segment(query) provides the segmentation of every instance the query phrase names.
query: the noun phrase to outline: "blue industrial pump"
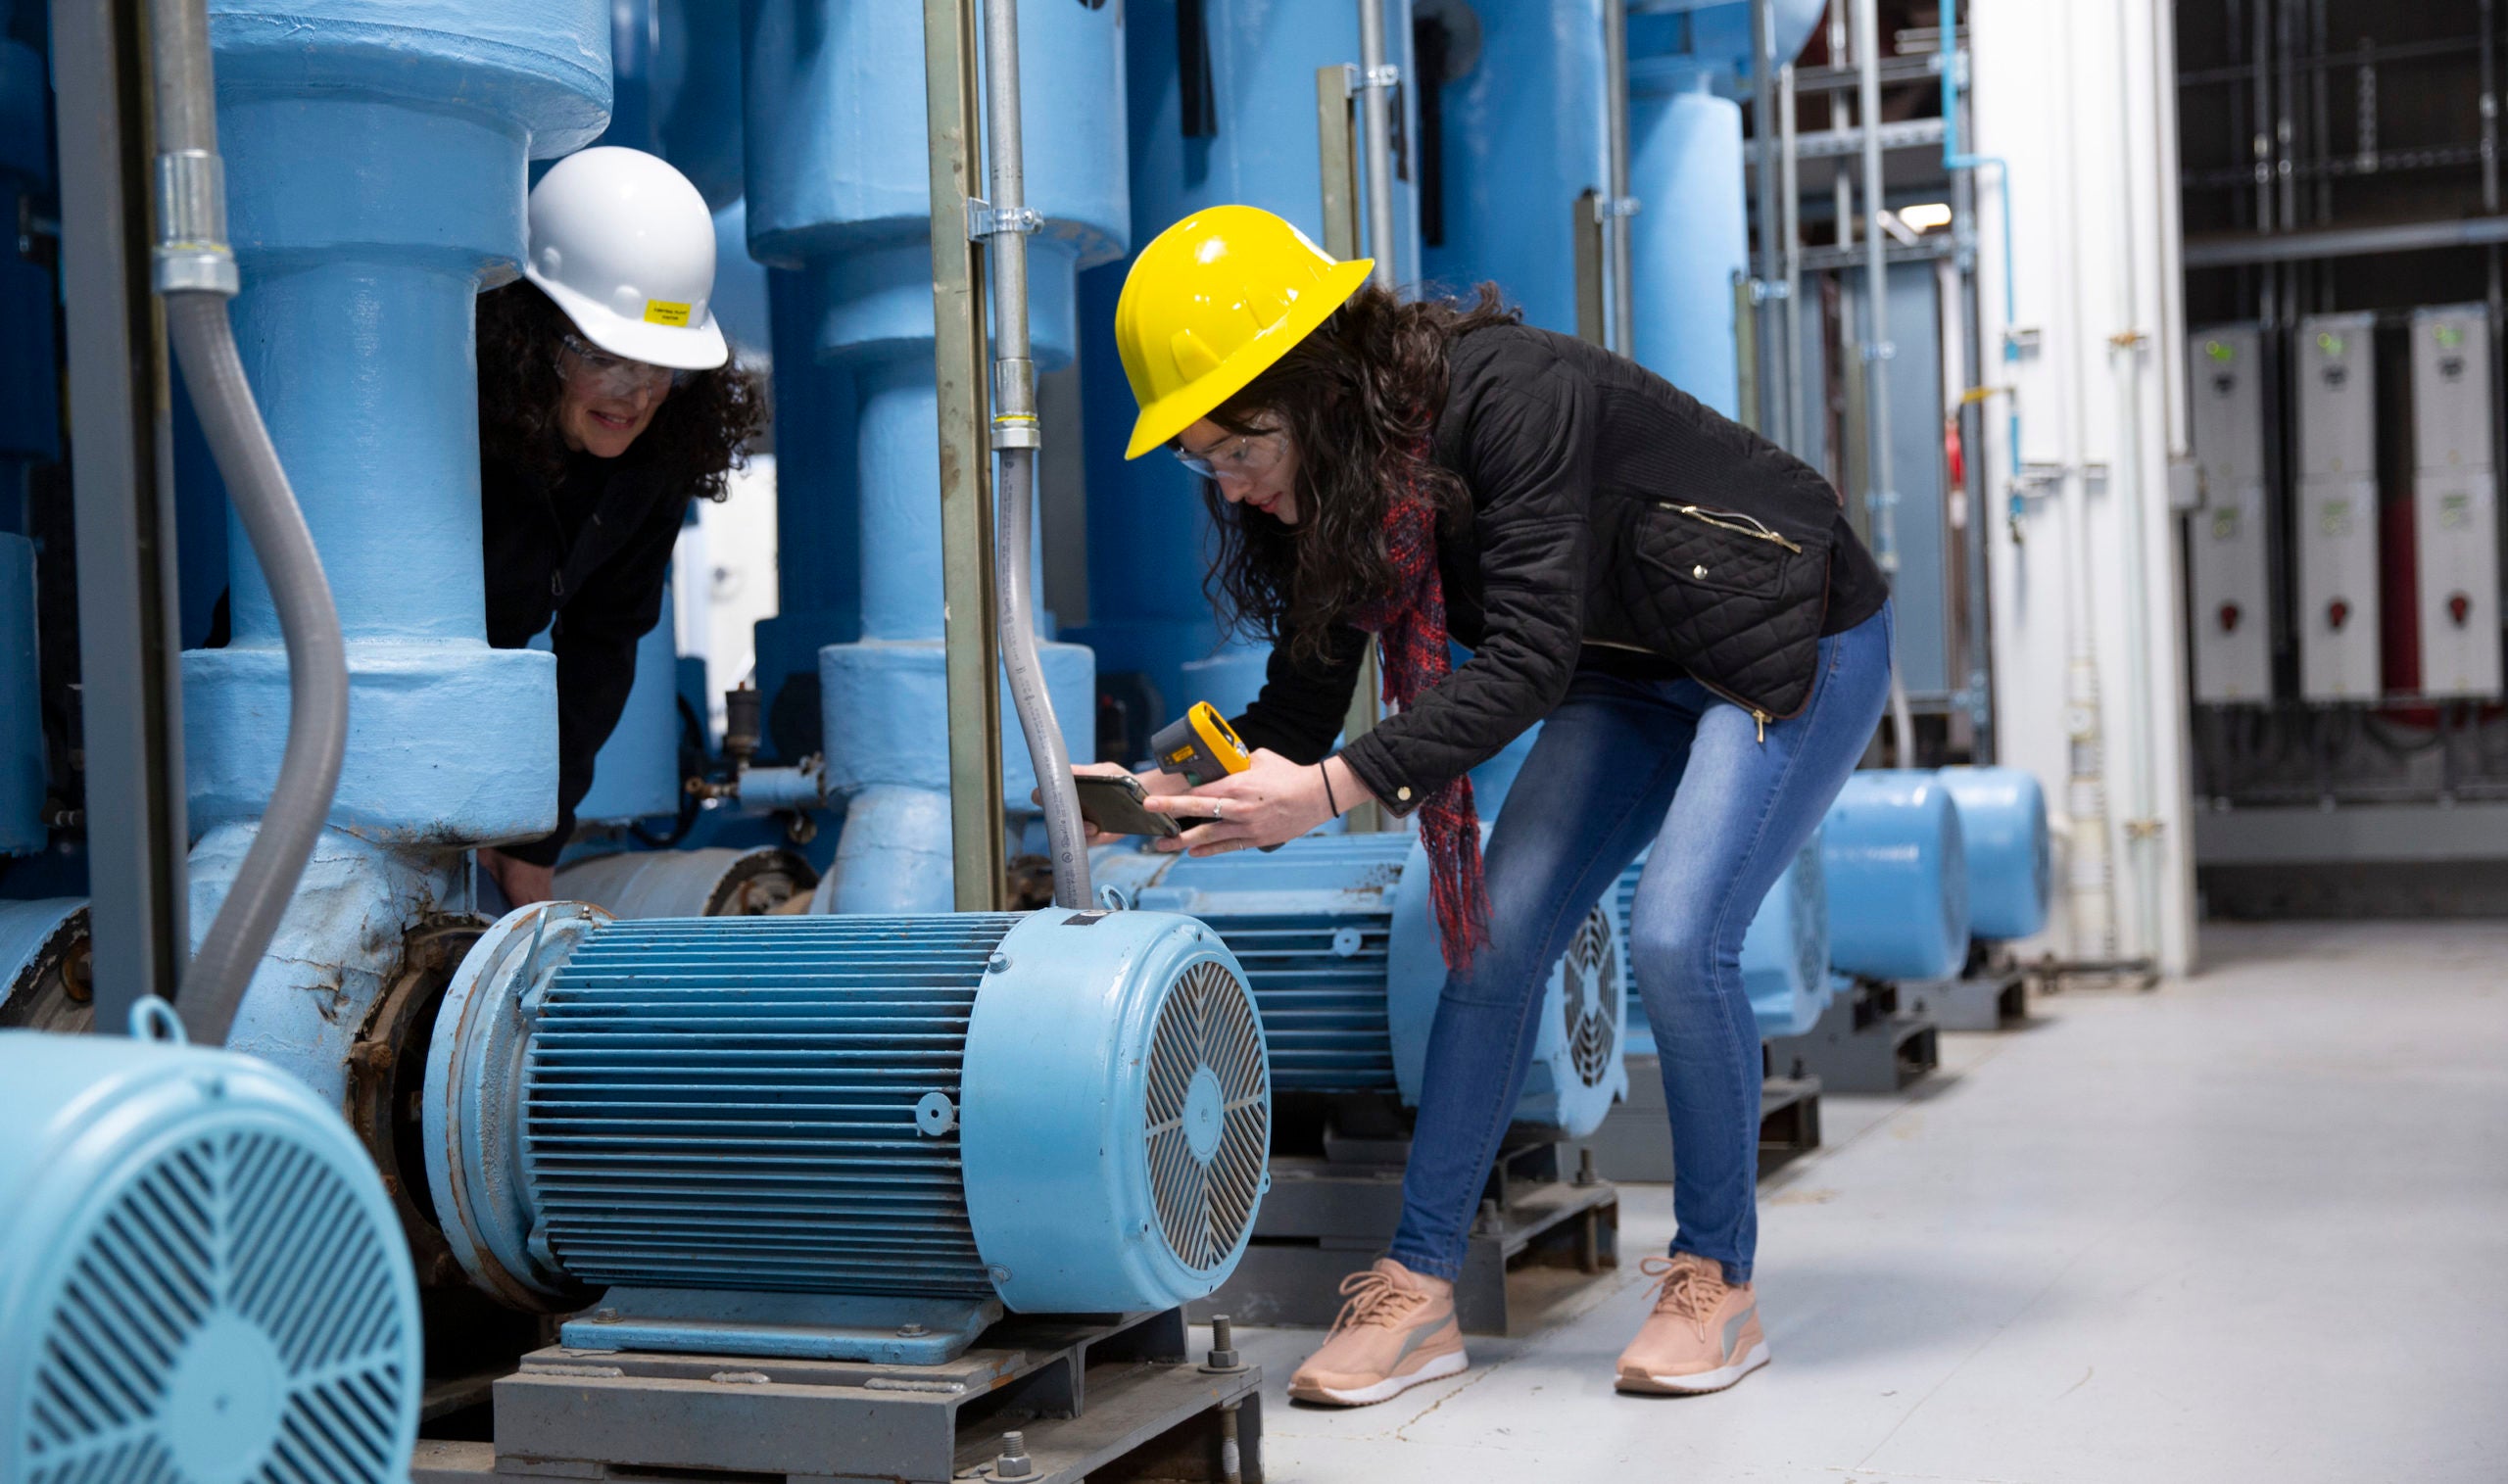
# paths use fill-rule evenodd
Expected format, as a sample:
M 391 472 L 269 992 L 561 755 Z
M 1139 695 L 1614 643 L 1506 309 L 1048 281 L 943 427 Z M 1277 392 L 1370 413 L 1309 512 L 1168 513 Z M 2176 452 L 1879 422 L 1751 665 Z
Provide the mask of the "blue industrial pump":
M 130 1038 L 0 1032 L 0 1478 L 16 1484 L 238 1484 L 242 1481 L 318 1480 L 325 1484 L 401 1484 L 409 1478 L 423 1380 L 418 1294 L 400 1221 L 369 1156 L 337 1115 L 292 1077 L 244 1055 L 182 1046 L 170 1007 L 143 1000 Z
M 581 903 L 545 903 L 509 913 L 467 954 L 438 1012 L 422 1091 L 428 1187 L 452 1252 L 479 1286 L 515 1307 L 555 1313 L 597 1307 L 563 1327 L 568 1346 L 934 1363 L 957 1354 L 1004 1312 L 1101 1313 L 1167 1309 L 1210 1294 L 1235 1269 L 1264 1190 L 1272 1105 L 1263 1029 L 1236 959 L 1213 932 L 1186 918 L 1142 911 L 620 920 Z
M 1866 770 L 1852 775 L 1823 821 L 1823 866 L 1827 877 L 1832 963 L 1840 971 L 1884 980 L 1941 980 L 1958 975 L 1967 959 L 1970 937 L 1970 874 L 1959 818 L 1950 790 L 1936 773 L 1912 770 Z
M 690 849 L 623 851 L 577 860 L 558 869 L 554 892 L 558 899 L 589 903 L 623 918 L 751 916 L 786 910 L 796 897 L 807 899 L 820 878 L 800 854 L 779 846 L 734 847 L 712 846 Z
M 2052 890 L 2050 831 L 2043 789 L 2035 775 L 2019 769 L 1997 767 L 1945 767 L 1937 776 L 1955 803 L 1969 880 L 1969 924 L 1973 937 L 1989 943 L 2030 937 L 2045 928 Z
M 1189 913 L 1216 931 L 1244 967 L 1271 1050 L 1274 1084 L 1280 1092 L 1394 1094 L 1411 1106 L 1420 1100 L 1429 1032 L 1445 978 L 1423 846 L 1407 833 L 1307 837 L 1272 853 L 1241 851 L 1201 859 L 1113 846 L 1094 852 L 1092 875 L 1101 886 L 1129 891 L 1139 907 Z M 1615 1099 L 1625 1094 L 1622 936 L 1612 905 L 1597 906 L 1549 976 L 1530 1069 L 1515 1121 L 1583 1136 L 1598 1126 Z

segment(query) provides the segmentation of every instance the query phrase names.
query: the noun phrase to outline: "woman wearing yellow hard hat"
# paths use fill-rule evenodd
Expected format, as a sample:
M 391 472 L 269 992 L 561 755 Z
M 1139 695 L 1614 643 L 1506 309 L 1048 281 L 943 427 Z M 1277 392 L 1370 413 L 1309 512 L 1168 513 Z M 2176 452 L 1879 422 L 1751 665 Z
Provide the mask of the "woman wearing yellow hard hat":
M 1521 323 L 1484 284 L 1475 303 L 1403 302 L 1367 282 L 1369 263 L 1334 263 L 1275 215 L 1232 205 L 1195 214 L 1151 241 L 1132 268 L 1117 310 L 1117 340 L 1140 410 L 1129 454 L 1166 449 L 1202 476 L 1220 535 L 1212 579 L 1227 621 L 1276 645 L 1262 694 L 1232 725 L 1255 754 L 1249 770 L 1187 792 L 1164 772 L 1140 777 L 1156 807 L 1199 821 L 1172 846 L 1205 854 L 1289 840 L 1366 799 L 1421 821 L 1449 973 L 1431 1035 L 1401 1221 L 1388 1256 L 1346 1281 L 1343 1319 L 1292 1380 L 1292 1397 L 1337 1405 L 1371 1404 L 1466 1365 L 1451 1296 L 1487 1172 L 1522 1087 L 1545 975 L 1608 886 L 1653 841 L 1629 924 L 1633 968 L 1659 1041 L 1677 1160 L 1675 1236 L 1651 1316 L 1618 1361 L 1617 1386 L 1636 1393 L 1718 1391 L 1767 1361 L 1752 1279 L 1761 1052 L 1738 962 L 1743 934 L 1761 899 L 1809 838 L 1869 742 L 1887 696 L 1891 622 L 1886 584 L 1820 474 L 1625 359 Z M 1484 852 L 1468 772 L 1539 721 L 1543 730 Z M 1391 718 L 1344 748 L 1333 749 L 1371 635 L 1379 646 Z

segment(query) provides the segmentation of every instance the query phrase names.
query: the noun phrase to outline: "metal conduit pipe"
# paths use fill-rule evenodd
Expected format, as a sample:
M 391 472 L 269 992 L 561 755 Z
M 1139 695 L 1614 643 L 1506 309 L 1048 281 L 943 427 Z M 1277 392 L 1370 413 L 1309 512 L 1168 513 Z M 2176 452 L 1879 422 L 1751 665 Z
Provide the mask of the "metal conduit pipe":
M 189 1035 L 207 1045 L 222 1045 L 246 985 L 278 926 L 325 822 L 340 778 L 348 738 L 349 682 L 342 631 L 318 553 L 243 372 L 226 306 L 240 283 L 226 235 L 223 165 L 217 149 L 216 106 L 205 0 L 151 0 L 149 15 L 155 81 L 157 233 L 152 284 L 165 299 L 169 337 L 211 450 L 271 591 L 289 664 L 290 714 L 283 759 L 262 825 L 185 979 L 180 1012 Z
M 1876 0 L 1857 0 L 1854 11 L 1858 80 L 1858 123 L 1861 128 L 1869 337 L 1862 354 L 1866 391 L 1865 416 L 1868 442 L 1866 494 L 1876 561 L 1895 585 L 1898 566 L 1895 508 L 1899 498 L 1891 465 L 1890 398 L 1886 363 L 1896 352 L 1889 338 L 1886 235 L 1879 224 L 1886 209 L 1880 133 L 1879 72 L 1880 50 Z M 1901 768 L 1914 767 L 1912 720 L 1903 679 L 1894 654 L 1889 697 L 1894 758 Z
M 1031 534 L 1035 495 L 1035 461 L 1041 439 L 1029 327 L 1027 236 L 1038 221 L 1026 208 L 1021 125 L 1017 0 L 986 0 L 983 36 L 987 106 L 987 150 L 992 205 L 990 251 L 996 354 L 991 443 L 999 457 L 996 626 L 1011 696 L 1035 764 L 1046 822 L 1056 906 L 1078 910 L 1090 906 L 1089 865 L 1068 746 L 1057 720 L 1037 650 Z
M 1623 357 L 1634 357 L 1635 336 L 1633 250 L 1630 215 L 1638 208 L 1630 193 L 1629 85 L 1628 80 L 1625 0 L 1604 0 L 1606 134 L 1608 198 L 1603 204 L 1610 300 L 1607 338 L 1607 348 Z
M 1400 72 L 1385 62 L 1383 0 L 1359 0 L 1361 72 L 1359 102 L 1366 165 L 1364 174 L 1369 248 L 1375 264 L 1370 278 L 1376 286 L 1391 290 L 1396 284 L 1396 225 L 1392 172 L 1390 102 Z

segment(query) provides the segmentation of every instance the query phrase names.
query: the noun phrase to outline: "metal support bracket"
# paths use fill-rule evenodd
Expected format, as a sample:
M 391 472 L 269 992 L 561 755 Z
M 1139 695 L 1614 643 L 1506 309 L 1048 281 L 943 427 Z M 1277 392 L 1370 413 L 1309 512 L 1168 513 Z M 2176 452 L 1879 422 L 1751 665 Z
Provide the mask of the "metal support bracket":
M 1033 234 L 1040 230 L 1044 218 L 1037 210 L 1026 207 L 1007 209 L 994 208 L 982 198 L 968 197 L 965 203 L 968 238 L 972 241 L 981 241 L 992 236 L 1005 233 Z
M 1354 93 L 1366 88 L 1391 89 L 1397 87 L 1402 79 L 1401 68 L 1396 64 L 1385 63 L 1364 71 L 1353 65 L 1350 70 L 1352 77 L 1351 87 Z

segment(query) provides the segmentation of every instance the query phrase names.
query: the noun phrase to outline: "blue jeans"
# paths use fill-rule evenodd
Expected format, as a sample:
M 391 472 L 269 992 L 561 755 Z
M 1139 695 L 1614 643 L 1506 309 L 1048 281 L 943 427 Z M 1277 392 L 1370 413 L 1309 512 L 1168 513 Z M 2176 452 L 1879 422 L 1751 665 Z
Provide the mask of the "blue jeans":
M 1869 742 L 1887 700 L 1892 616 L 1888 608 L 1852 630 L 1823 639 L 1813 697 L 1800 716 L 1760 729 L 1750 714 L 1687 679 L 1652 683 L 1582 672 L 1548 718 L 1490 838 L 1485 862 L 1492 934 L 1468 977 L 1449 975 L 1434 1021 L 1393 1258 L 1419 1273 L 1457 1278 L 1487 1175 L 1524 1082 L 1546 973 L 1608 888 L 1651 840 L 1656 844 L 1635 894 L 1629 931 L 1633 973 L 1657 1037 L 1675 1157 L 1673 1249 L 1718 1260 L 1731 1282 L 1749 1282 L 1756 1246 L 1756 1185 L 1762 1064 L 1760 1033 L 1739 967 L 1743 937 L 1762 899 L 1817 826 Z

